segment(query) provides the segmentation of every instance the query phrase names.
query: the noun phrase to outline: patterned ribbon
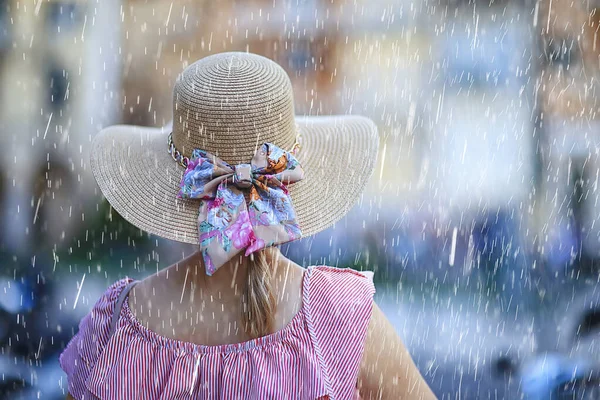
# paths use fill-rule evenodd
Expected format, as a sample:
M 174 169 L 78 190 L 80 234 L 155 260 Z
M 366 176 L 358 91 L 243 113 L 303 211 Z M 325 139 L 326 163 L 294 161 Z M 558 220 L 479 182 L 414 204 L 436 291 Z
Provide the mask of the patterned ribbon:
M 286 185 L 303 179 L 304 173 L 299 163 L 293 155 L 270 143 L 263 143 L 255 154 L 250 164 L 241 164 L 232 166 L 211 154 L 199 149 L 193 151 L 182 179 L 178 197 L 188 199 L 201 199 L 198 221 L 200 246 L 205 264 L 206 274 L 211 275 L 244 248 L 246 256 L 258 250 L 300 238 L 301 234 Z

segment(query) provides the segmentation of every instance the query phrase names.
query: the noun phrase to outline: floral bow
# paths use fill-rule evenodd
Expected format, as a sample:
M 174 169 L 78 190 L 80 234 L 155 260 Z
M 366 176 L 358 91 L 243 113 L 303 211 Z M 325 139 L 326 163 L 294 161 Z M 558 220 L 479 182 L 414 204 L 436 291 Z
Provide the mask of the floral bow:
M 193 151 L 180 185 L 178 197 L 189 199 L 201 199 L 198 221 L 199 231 L 199 240 L 207 274 L 211 275 L 222 265 L 244 249 L 246 256 L 260 249 L 301 238 L 301 231 L 296 221 L 291 199 L 285 185 L 303 179 L 304 173 L 299 163 L 293 155 L 270 143 L 263 143 L 255 154 L 250 164 L 241 164 L 232 166 L 211 154 L 199 149 Z

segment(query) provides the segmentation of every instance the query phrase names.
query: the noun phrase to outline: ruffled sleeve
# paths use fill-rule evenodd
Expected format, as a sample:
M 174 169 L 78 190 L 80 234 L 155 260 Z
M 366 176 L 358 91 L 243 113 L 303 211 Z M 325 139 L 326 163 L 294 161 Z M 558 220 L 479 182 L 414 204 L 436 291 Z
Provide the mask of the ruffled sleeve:
M 133 279 L 125 278 L 112 284 L 103 294 L 95 304 L 90 312 L 80 321 L 78 333 L 71 339 L 59 357 L 59 362 L 61 367 L 67 375 L 69 393 L 76 399 L 80 400 L 93 398 L 86 388 L 86 382 L 100 355 L 109 340 L 111 319 L 120 291 Z
M 371 317 L 373 298 L 375 291 L 371 272 L 362 273 L 353 270 L 328 267 L 315 267 L 310 269 L 306 296 L 307 320 L 308 328 L 322 370 L 326 376 L 326 384 L 336 400 L 354 399 L 355 390 L 369 322 Z

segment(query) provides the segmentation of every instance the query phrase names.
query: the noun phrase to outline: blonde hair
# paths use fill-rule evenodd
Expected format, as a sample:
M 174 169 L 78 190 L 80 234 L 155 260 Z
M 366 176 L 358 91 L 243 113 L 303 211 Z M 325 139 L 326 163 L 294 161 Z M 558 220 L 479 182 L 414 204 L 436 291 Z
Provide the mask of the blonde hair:
M 273 289 L 272 278 L 273 276 L 270 262 L 275 262 L 277 254 L 272 254 L 277 248 L 270 247 L 251 254 L 247 270 L 247 283 L 242 296 L 242 326 L 245 331 L 250 337 L 255 338 L 269 334 L 273 328 L 273 323 L 276 305 Z

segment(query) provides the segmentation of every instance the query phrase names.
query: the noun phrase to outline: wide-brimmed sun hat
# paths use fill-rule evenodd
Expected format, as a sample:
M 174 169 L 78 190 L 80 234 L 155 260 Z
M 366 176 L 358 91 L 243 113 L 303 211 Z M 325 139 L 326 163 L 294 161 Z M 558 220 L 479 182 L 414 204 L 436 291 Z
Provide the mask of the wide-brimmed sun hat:
M 91 167 L 102 193 L 117 212 L 136 227 L 164 238 L 186 243 L 199 243 L 198 200 L 178 198 L 185 167 L 173 159 L 173 149 L 179 160 L 188 160 L 196 148 L 216 156 L 230 165 L 249 164 L 261 143 L 271 143 L 282 149 L 292 151 L 304 171 L 303 179 L 287 187 L 303 237 L 312 235 L 329 227 L 345 215 L 358 199 L 372 174 L 377 159 L 378 139 L 376 126 L 370 119 L 360 116 L 295 116 L 291 82 L 284 70 L 276 63 L 264 57 L 250 53 L 230 52 L 208 56 L 188 66 L 179 76 L 174 87 L 172 127 L 154 128 L 124 125 L 106 127 L 94 138 L 91 151 Z

